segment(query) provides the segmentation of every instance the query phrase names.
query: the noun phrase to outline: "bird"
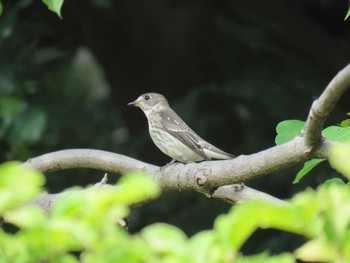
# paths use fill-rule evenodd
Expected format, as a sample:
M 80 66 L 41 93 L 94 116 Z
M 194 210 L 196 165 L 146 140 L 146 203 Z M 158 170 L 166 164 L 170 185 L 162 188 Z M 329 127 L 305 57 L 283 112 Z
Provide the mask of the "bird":
M 222 160 L 235 158 L 235 156 L 229 153 L 223 151 L 214 146 L 203 139 L 192 130 L 178 115 L 170 106 L 167 100 L 163 95 L 156 93 L 145 93 L 138 97 L 135 101 L 128 103 L 128 105 L 139 107 L 147 117 L 149 130 L 150 135 L 155 145 L 165 154 L 174 159 L 168 164 L 171 164 L 177 161 L 185 164 L 207 160 L 216 159 Z

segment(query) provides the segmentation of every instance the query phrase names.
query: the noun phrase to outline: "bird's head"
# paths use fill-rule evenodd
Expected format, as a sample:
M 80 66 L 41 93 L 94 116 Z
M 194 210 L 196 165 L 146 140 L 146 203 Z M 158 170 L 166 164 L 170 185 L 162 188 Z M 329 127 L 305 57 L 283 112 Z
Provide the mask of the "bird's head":
M 169 106 L 168 102 L 167 101 L 163 95 L 155 93 L 146 93 L 140 96 L 133 102 L 128 103 L 128 105 L 136 106 L 137 107 L 141 108 L 144 112 L 148 112 L 153 110 L 162 108 L 164 106 Z

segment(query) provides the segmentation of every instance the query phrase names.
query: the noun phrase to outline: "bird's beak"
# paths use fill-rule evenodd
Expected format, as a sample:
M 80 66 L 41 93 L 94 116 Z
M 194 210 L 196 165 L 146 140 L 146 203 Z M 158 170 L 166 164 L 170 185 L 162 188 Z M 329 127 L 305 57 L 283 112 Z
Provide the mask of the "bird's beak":
M 139 102 L 137 99 L 136 101 L 128 103 L 127 105 L 130 106 L 134 106 L 139 107 Z

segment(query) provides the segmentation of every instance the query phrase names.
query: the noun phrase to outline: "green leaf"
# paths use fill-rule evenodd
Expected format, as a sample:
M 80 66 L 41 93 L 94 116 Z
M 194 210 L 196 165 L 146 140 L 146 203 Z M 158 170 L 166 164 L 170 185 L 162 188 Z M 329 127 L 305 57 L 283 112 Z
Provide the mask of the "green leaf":
M 131 204 L 139 202 L 150 198 L 154 198 L 158 196 L 160 192 L 160 189 L 157 183 L 153 179 L 153 178 L 148 175 L 144 173 L 138 172 L 134 172 L 129 174 L 123 175 L 118 182 L 118 198 L 123 201 L 123 204 Z
M 226 249 L 228 250 L 221 249 L 221 251 L 217 251 L 218 243 L 214 234 L 216 233 L 211 230 L 205 230 L 207 231 L 202 231 L 198 233 L 191 237 L 186 247 L 187 254 L 190 259 L 188 262 L 202 263 L 203 262 L 221 262 L 221 258 L 231 259 L 231 262 L 235 262 L 234 260 L 238 253 L 231 249 Z M 186 262 L 188 261 L 183 261 Z
M 350 141 L 350 127 L 349 127 L 330 126 L 323 130 L 323 132 L 322 132 L 325 137 L 331 141 L 338 142 L 345 142 Z M 324 159 L 314 159 L 305 163 L 303 168 L 299 171 L 294 180 L 294 184 L 299 182 L 306 174 L 312 170 L 315 166 L 324 161 Z
M 340 124 L 341 127 L 350 127 L 350 119 L 345 119 L 347 120 L 343 120 Z
M 2 12 L 3 9 L 1 0 L 0 1 L 0 14 L 1 16 Z
M 108 224 L 128 215 L 129 209 L 123 204 L 118 195 L 119 190 L 115 187 L 109 186 L 98 188 L 92 188 L 84 191 L 75 189 L 69 191 L 56 202 L 52 208 L 51 213 L 54 218 L 58 219 L 68 217 L 79 222 L 83 222 L 91 227 L 98 227 L 102 221 Z
M 181 253 L 184 247 L 184 245 L 187 240 L 187 236 L 178 228 L 174 226 L 166 224 L 161 223 L 157 223 L 146 227 L 141 232 L 141 236 L 152 250 L 160 254 L 166 254 Z
M 278 255 L 272 256 L 265 252 L 258 255 L 242 257 L 235 261 L 233 262 L 238 263 L 284 263 L 294 263 L 295 261 L 293 255 L 288 253 L 284 253 L 280 255 Z
M 297 136 L 301 136 L 303 134 L 303 130 L 305 126 L 305 122 L 304 121 L 296 120 L 286 120 L 279 123 L 276 128 L 277 135 L 275 139 L 275 143 L 278 145 L 285 143 L 289 141 L 290 141 Z
M 228 215 L 222 215 L 216 218 L 214 225 L 214 228 L 218 236 L 222 248 L 231 249 L 238 251 L 252 233 L 256 230 L 257 226 L 255 211 L 252 206 L 253 204 L 247 202 L 240 206 L 232 209 Z
M 344 19 L 344 21 L 348 19 L 350 16 L 350 5 L 347 13 Z
M 334 126 L 330 126 L 323 130 L 322 134 L 328 139 L 331 141 L 337 142 L 341 142 L 341 143 L 350 141 L 350 127 L 344 127 Z
M 246 241 L 258 227 L 266 228 L 269 227 L 300 234 L 302 230 L 301 228 L 304 222 L 301 220 L 314 210 L 309 208 L 304 211 L 299 210 L 296 212 L 294 208 L 289 206 L 277 206 L 273 204 L 258 200 L 251 200 L 233 208 L 229 214 L 220 216 L 216 220 L 214 226 L 220 241 L 220 245 L 224 248 L 238 251 Z M 258 210 L 259 216 L 256 215 Z
M 342 179 L 338 178 L 334 178 L 326 180 L 323 184 L 323 186 L 327 186 L 336 185 L 342 186 L 346 185 L 344 181 Z
M 14 115 L 19 113 L 25 109 L 26 103 L 22 100 L 19 99 L 12 96 L 9 96 L 4 94 L 0 94 L 0 117 L 7 117 L 10 115 Z
M 46 115 L 43 110 L 39 109 L 32 108 L 27 110 L 19 115 L 10 132 L 10 141 L 15 145 L 19 145 L 24 142 L 34 142 L 38 141 L 41 137 L 45 128 L 46 124 Z
M 304 164 L 303 168 L 299 171 L 294 180 L 293 183 L 294 184 L 298 183 L 305 175 L 311 171 L 314 167 L 326 159 L 313 159 L 304 163 Z
M 338 144 L 336 145 L 332 145 L 329 150 L 329 161 L 332 167 L 345 176 L 349 179 L 350 179 L 350 144 Z
M 4 215 L 4 218 L 6 222 L 10 222 L 21 228 L 31 228 L 39 226 L 41 226 L 46 223 L 47 218 L 45 213 L 40 207 L 36 206 L 24 206 L 17 209 L 15 209 L 8 212 Z
M 62 18 L 61 13 L 61 8 L 63 4 L 64 0 L 41 0 L 48 6 L 49 10 L 50 10 L 57 14 L 60 18 Z
M 48 48 L 44 48 L 40 49 L 33 53 L 32 57 L 33 63 L 34 63 L 39 66 L 42 66 L 46 64 L 47 63 L 60 59 L 64 58 L 67 54 L 63 50 L 56 47 L 46 47 Z
M 335 247 L 329 245 L 329 243 L 322 239 L 315 239 L 308 242 L 296 250 L 296 254 L 297 258 L 307 262 L 334 262 L 333 260 L 337 258 L 337 252 Z
M 44 179 L 43 175 L 36 171 L 32 169 L 24 167 L 20 163 L 16 162 L 8 162 L 0 165 L 0 215 L 5 211 L 12 208 L 17 206 L 29 200 L 39 193 L 41 187 L 44 183 Z
M 18 122 L 18 117 L 25 109 L 27 105 L 24 101 L 17 98 L 16 97 L 0 93 L 0 117 L 3 121 L 1 122 L 0 129 L 0 138 L 5 136 L 9 129 L 14 123 Z

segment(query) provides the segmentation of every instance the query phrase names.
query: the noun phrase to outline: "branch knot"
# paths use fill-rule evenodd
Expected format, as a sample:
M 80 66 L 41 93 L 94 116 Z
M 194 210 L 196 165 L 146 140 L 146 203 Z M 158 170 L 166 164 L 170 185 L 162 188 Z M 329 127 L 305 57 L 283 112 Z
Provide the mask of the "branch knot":
M 208 180 L 206 176 L 202 175 L 198 175 L 196 179 L 196 182 L 199 187 L 203 187 L 207 182 Z

